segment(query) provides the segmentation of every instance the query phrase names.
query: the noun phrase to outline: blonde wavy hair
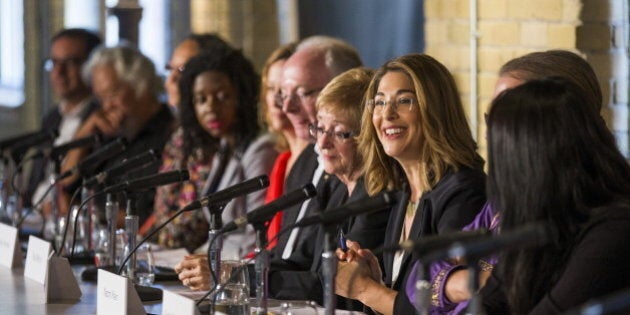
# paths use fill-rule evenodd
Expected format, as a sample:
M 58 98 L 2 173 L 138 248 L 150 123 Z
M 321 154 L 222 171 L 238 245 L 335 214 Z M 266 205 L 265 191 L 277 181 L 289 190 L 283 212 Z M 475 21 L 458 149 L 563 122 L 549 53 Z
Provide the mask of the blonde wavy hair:
M 475 168 L 483 165 L 483 160 L 476 152 L 477 147 L 468 125 L 455 82 L 449 71 L 435 59 L 425 54 L 409 54 L 390 60 L 378 69 L 371 81 L 365 96 L 366 100 L 373 99 L 383 76 L 390 72 L 400 72 L 406 74 L 413 83 L 417 100 L 417 110 L 413 112 L 418 116 L 419 127 L 423 140 L 418 160 L 423 174 L 420 185 L 424 191 L 431 190 L 449 170 L 456 171 L 463 167 Z M 401 189 L 406 181 L 402 168 L 396 160 L 386 154 L 373 126 L 371 110 L 366 105 L 361 120 L 362 127 L 358 138 L 359 142 L 359 151 L 364 155 L 364 172 L 366 188 L 370 195 L 386 190 Z
M 297 44 L 292 42 L 280 46 L 273 51 L 264 63 L 261 75 L 261 86 L 259 100 L 260 100 L 259 113 L 258 119 L 260 124 L 266 128 L 273 135 L 276 140 L 276 148 L 279 151 L 284 151 L 289 149 L 287 139 L 282 134 L 282 133 L 276 130 L 272 130 L 267 127 L 271 125 L 268 106 L 273 106 L 273 104 L 267 104 L 266 101 L 267 84 L 269 71 L 271 65 L 278 61 L 286 61 L 295 51 Z

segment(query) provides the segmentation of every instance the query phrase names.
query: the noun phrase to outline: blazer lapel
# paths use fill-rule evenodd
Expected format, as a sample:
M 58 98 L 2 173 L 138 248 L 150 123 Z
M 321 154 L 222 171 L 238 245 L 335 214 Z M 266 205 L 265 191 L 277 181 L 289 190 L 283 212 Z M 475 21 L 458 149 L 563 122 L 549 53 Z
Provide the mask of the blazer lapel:
M 386 229 L 387 233 L 384 240 L 384 246 L 393 246 L 399 243 L 405 215 L 406 206 L 408 202 L 409 194 L 403 191 L 397 192 L 398 201 L 390 215 L 388 225 Z M 386 276 L 385 281 L 389 285 L 392 281 L 392 275 L 394 255 L 395 253 L 390 251 L 383 254 L 383 262 Z

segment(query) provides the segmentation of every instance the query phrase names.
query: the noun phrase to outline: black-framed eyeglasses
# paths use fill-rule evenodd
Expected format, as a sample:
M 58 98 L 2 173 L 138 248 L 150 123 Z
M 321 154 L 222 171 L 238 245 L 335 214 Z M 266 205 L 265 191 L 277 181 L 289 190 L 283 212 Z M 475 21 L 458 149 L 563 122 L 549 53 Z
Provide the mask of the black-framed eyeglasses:
M 352 138 L 352 137 L 356 136 L 356 133 L 352 131 L 346 132 L 335 132 L 331 130 L 325 130 L 325 129 L 311 124 L 308 128 L 309 128 L 309 134 L 314 138 L 319 138 L 324 136 L 324 134 L 332 137 L 339 142 L 345 142 Z
M 407 96 L 403 96 L 396 99 L 385 100 L 384 98 L 378 98 L 372 99 L 367 101 L 368 108 L 373 114 L 378 115 L 384 112 L 388 103 L 394 112 L 401 113 L 401 111 L 411 112 L 414 106 L 418 102 L 415 98 Z
M 47 71 L 51 71 L 55 68 L 64 67 L 79 67 L 85 62 L 86 58 L 82 57 L 72 57 L 70 58 L 50 58 L 45 61 L 44 65 L 44 69 Z
M 166 64 L 164 68 L 165 70 L 165 71 L 169 72 L 176 71 L 181 74 L 185 69 L 185 67 L 183 66 L 178 67 L 174 67 L 169 64 Z
M 294 93 L 284 93 L 281 91 L 275 95 L 275 100 L 276 104 L 282 104 L 288 99 L 295 101 L 299 100 L 302 104 L 308 100 L 313 97 L 317 96 L 319 92 L 324 88 L 322 87 L 319 88 L 316 88 L 308 90 L 298 90 Z

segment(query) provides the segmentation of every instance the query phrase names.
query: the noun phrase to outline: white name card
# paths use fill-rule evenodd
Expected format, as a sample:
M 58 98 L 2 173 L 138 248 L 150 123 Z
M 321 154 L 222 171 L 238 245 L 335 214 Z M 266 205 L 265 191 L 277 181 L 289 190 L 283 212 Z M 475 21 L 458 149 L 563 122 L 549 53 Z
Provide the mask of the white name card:
M 4 224 L 0 223 L 0 266 L 12 269 L 13 268 L 20 267 L 22 264 L 22 258 L 21 251 L 19 247 L 18 230 L 17 228 Z
M 101 269 L 99 268 L 97 282 L 97 315 L 107 315 L 114 314 L 127 315 L 146 314 L 137 293 L 129 279 Z
M 41 284 L 45 285 L 48 269 L 48 263 L 51 250 L 51 243 L 30 235 L 29 239 L 25 267 L 24 272 L 24 276 Z
M 194 300 L 178 294 L 167 290 L 163 290 L 163 294 L 162 315 L 199 315 L 199 311 Z

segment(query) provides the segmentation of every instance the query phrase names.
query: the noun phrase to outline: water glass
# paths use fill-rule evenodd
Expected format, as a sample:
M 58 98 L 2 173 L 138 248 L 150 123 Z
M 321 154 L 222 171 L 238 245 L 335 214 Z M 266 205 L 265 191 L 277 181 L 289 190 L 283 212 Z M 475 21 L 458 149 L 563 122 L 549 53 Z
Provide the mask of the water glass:
M 112 265 L 110 254 L 110 242 L 109 231 L 105 228 L 103 228 L 98 231 L 98 236 L 96 241 L 95 254 L 95 263 L 96 267 L 100 267 Z
M 249 283 L 247 267 L 243 261 L 225 260 L 221 262 L 220 278 L 220 284 L 216 294 L 214 307 L 216 314 L 245 315 L 249 315 Z
M 137 284 L 143 286 L 150 286 L 154 284 L 155 278 L 155 270 L 154 259 L 151 248 L 151 245 L 145 243 L 138 248 L 136 252 L 136 272 L 135 270 L 136 282 Z

